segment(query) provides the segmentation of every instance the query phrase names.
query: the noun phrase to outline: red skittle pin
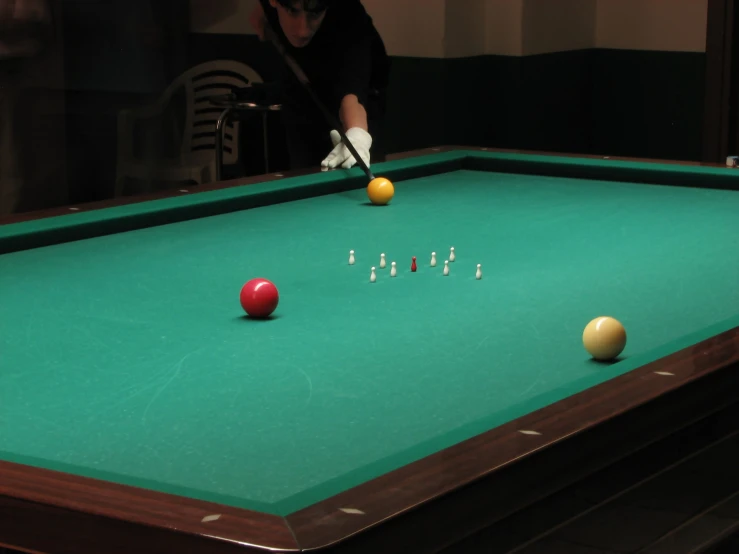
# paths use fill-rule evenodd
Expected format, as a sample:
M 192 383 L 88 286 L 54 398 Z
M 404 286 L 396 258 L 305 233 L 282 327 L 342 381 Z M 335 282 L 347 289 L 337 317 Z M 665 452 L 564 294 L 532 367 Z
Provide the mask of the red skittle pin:
M 411 270 L 412 272 L 416 272 L 417 270 L 416 258 L 414 255 L 412 258 Z

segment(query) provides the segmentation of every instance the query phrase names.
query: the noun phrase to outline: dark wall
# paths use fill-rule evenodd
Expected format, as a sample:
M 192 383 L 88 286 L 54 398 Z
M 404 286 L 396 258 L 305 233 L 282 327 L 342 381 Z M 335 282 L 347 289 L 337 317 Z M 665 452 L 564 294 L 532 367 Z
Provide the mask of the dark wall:
M 152 2 L 113 0 L 98 2 L 87 0 L 64 0 L 60 10 L 64 56 L 64 74 L 66 121 L 67 171 L 70 203 L 84 202 L 108 198 L 113 194 L 116 169 L 118 115 L 120 111 L 154 102 L 172 80 L 188 68 L 189 61 L 188 40 L 190 25 L 188 3 L 177 0 L 159 0 Z
M 702 123 L 705 55 L 701 53 L 664 52 L 593 49 L 522 57 L 486 56 L 457 59 L 393 57 L 387 124 L 390 150 L 396 152 L 442 144 L 453 144 L 669 159 L 696 160 L 700 159 Z M 281 62 L 273 56 L 270 48 L 252 36 L 193 34 L 190 38 L 191 63 L 220 58 L 234 58 L 249 64 L 269 79 Z
M 684 160 L 700 160 L 705 54 L 694 53 L 605 50 L 597 49 L 521 57 L 485 56 L 457 59 L 393 57 L 386 134 L 390 153 L 444 144 L 449 144 Z M 135 13 L 114 2 L 104 10 L 97 3 L 70 0 L 65 11 L 65 45 L 68 166 L 68 180 L 73 203 L 109 197 L 115 179 L 117 115 L 120 110 L 154 101 L 168 83 L 188 67 L 215 59 L 233 59 L 249 64 L 269 82 L 286 69 L 271 46 L 250 35 L 189 34 L 186 9 L 176 19 L 161 20 L 176 0 L 167 0 L 169 9 Z M 242 165 L 226 169 L 226 178 L 263 173 L 261 119 L 255 116 L 242 124 Z M 277 114 L 270 114 L 270 170 L 280 170 L 288 167 L 282 127 Z M 143 32 L 127 34 L 129 29 L 151 29 L 151 35 Z M 134 19 L 118 19 L 119 11 Z
M 396 150 L 404 150 L 439 143 L 682 160 L 699 160 L 701 153 L 705 54 L 694 53 L 608 50 L 595 49 L 524 57 L 486 56 L 463 59 L 441 60 L 395 58 L 390 127 L 394 129 Z
M 705 53 L 604 50 L 598 50 L 593 65 L 593 151 L 600 154 L 699 161 L 701 157 L 705 62 Z

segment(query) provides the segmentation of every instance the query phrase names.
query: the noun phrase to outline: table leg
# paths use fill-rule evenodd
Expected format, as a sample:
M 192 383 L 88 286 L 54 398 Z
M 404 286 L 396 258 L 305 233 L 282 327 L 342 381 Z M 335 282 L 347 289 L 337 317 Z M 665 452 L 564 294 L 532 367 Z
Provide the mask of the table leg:
M 216 182 L 222 181 L 223 155 L 223 144 L 225 129 L 232 111 L 230 107 L 224 110 L 219 117 L 216 124 L 215 150 L 216 162 Z

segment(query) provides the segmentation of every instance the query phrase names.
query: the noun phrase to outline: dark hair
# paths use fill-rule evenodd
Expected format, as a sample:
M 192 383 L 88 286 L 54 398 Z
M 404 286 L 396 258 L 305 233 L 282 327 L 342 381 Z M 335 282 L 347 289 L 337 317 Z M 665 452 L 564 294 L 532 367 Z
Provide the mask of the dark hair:
M 303 9 L 308 12 L 321 13 L 331 6 L 334 0 L 297 0 L 301 4 Z M 296 1 L 296 0 L 277 0 L 278 3 L 287 8 L 292 8 Z

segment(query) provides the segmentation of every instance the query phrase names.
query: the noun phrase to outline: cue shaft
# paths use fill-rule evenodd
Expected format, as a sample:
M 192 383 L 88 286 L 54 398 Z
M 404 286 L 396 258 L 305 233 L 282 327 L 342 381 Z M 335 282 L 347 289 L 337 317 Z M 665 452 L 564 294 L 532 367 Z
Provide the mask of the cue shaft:
M 288 53 L 269 23 L 265 19 L 265 34 L 278 51 L 285 62 L 290 68 L 298 80 L 306 90 L 329 124 L 339 132 L 342 140 L 366 175 L 369 180 L 373 180 L 375 178 L 368 166 L 358 153 L 353 145 L 344 132 L 342 124 L 329 111 L 317 96 L 306 74 L 292 56 Z

